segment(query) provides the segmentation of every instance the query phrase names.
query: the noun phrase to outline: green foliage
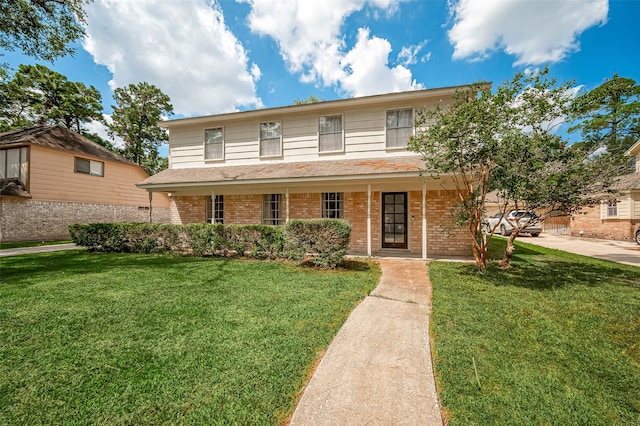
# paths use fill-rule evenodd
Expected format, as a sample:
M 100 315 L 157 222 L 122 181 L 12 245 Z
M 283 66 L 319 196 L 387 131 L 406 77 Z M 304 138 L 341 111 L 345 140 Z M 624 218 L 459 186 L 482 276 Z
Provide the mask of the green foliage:
M 306 99 L 294 99 L 294 104 L 297 105 L 302 105 L 322 102 L 325 100 L 322 98 L 320 98 L 313 95 L 309 95 Z
M 35 125 L 62 125 L 79 133 L 81 132 L 83 123 L 92 120 L 102 121 L 101 93 L 93 86 L 88 87 L 81 83 L 69 81 L 67 77 L 44 66 L 38 65 L 21 65 L 11 79 L 7 78 L 0 83 L 0 97 L 2 101 L 0 109 L 0 126 L 5 130 L 25 128 Z
M 50 61 L 74 52 L 70 44 L 84 36 L 82 25 L 85 21 L 84 5 L 91 0 L 0 0 L 0 49 L 8 51 L 20 50 L 28 56 Z
M 357 303 L 375 287 L 380 274 L 375 264 L 361 262 L 330 273 L 279 262 L 130 254 L 95 254 L 81 249 L 63 252 L 0 258 L 0 342 L 0 424 L 15 425 L 109 424 L 154 425 L 284 425 L 306 383 L 310 371 Z
M 170 102 L 170 98 L 154 85 L 144 82 L 137 84 L 130 84 L 125 87 L 115 89 L 112 122 L 107 124 L 110 134 L 119 136 L 125 141 L 124 156 L 135 163 L 147 168 L 151 174 L 157 173 L 165 163 L 161 161 L 158 152 L 158 147 L 168 140 L 168 133 L 156 125 L 162 118 L 173 113 L 173 107 Z
M 309 255 L 311 263 L 327 268 L 334 268 L 343 262 L 348 247 L 351 230 L 351 225 L 346 220 L 326 219 L 319 219 L 315 220 L 291 220 L 286 224 L 284 229 L 285 251 L 287 256 L 297 261 L 304 261 Z
M 510 81 L 504 83 L 491 92 L 487 85 L 479 83 L 457 92 L 453 105 L 420 111 L 416 123 L 418 129 L 408 145 L 410 149 L 423 155 L 427 171 L 451 177 L 462 202 L 454 211 L 459 225 L 466 224 L 473 237 L 473 249 L 478 269 L 485 270 L 487 261 L 486 240 L 483 230 L 486 192 L 497 189 L 503 211 L 510 205 L 520 210 L 537 211 L 540 222 L 559 211 L 570 214 L 582 206 L 592 202 L 595 195 L 605 193 L 615 176 L 621 174 L 624 161 L 619 155 L 592 155 L 591 151 L 581 148 L 571 148 L 562 137 L 555 132 L 555 128 L 564 121 L 571 108 L 570 90 L 572 83 L 559 84 L 549 76 L 546 68 L 540 72 L 529 74 L 519 73 Z M 508 267 L 513 247 L 513 241 L 524 227 L 524 223 L 518 226 L 510 236 L 503 262 L 503 267 Z
M 569 130 L 572 131 L 580 130 L 585 141 L 595 147 L 606 147 L 609 153 L 622 154 L 640 138 L 640 86 L 633 79 L 621 77 L 615 74 L 599 86 L 588 92 L 581 94 L 575 101 L 571 112 L 574 119 L 580 122 Z
M 73 242 L 92 251 L 106 252 L 149 253 L 171 252 L 196 256 L 242 256 L 261 259 L 276 259 L 291 258 L 302 263 L 309 257 L 312 264 L 327 268 L 334 268 L 342 263 L 347 250 L 351 228 L 347 221 L 325 219 L 327 220 L 295 220 L 284 226 L 260 225 L 228 225 L 207 223 L 184 225 L 133 223 L 109 223 L 75 224 L 68 227 Z
M 430 330 L 434 343 L 434 365 L 440 399 L 450 425 L 484 425 L 581 424 L 636 425 L 640 417 L 640 352 L 638 337 L 640 330 L 640 268 L 590 258 L 517 242 L 513 268 L 501 271 L 493 261 L 489 266 L 490 274 L 476 274 L 471 266 L 458 263 L 435 262 L 429 265 L 429 273 L 433 286 L 433 307 Z M 498 256 L 505 250 L 506 240 L 492 239 L 491 248 Z

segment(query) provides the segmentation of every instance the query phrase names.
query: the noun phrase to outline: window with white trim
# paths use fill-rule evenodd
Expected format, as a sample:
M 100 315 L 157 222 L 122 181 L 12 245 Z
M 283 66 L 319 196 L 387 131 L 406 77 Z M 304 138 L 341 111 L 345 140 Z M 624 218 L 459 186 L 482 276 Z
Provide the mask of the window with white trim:
M 343 136 L 342 115 L 336 115 L 334 116 L 321 116 L 318 120 L 319 146 L 319 152 L 343 151 Z
M 217 128 L 205 129 L 204 152 L 205 150 L 205 160 L 217 160 L 224 159 L 224 129 L 221 127 Z
M 4 149 L 0 150 L 0 179 L 16 179 L 25 186 L 28 184 L 28 147 L 21 147 L 17 148 Z
M 95 176 L 104 177 L 104 162 L 97 161 L 76 157 L 75 158 L 75 172 L 79 173 L 88 174 Z
M 607 217 L 617 217 L 618 215 L 618 200 L 614 199 L 607 201 Z
M 322 217 L 324 218 L 341 219 L 343 216 L 343 192 L 328 192 L 326 193 L 322 193 Z
M 262 223 L 266 225 L 280 225 L 282 221 L 281 213 L 282 207 L 281 198 L 281 194 L 263 194 L 263 205 L 262 212 L 263 218 Z
M 397 110 L 390 110 L 386 112 L 386 148 L 405 148 L 410 138 L 413 134 L 414 123 L 413 120 L 413 109 L 401 109 Z
M 215 195 L 214 197 L 210 196 L 206 196 L 206 219 L 207 223 L 224 223 L 224 195 Z
M 277 121 L 272 122 L 260 123 L 260 156 L 264 157 L 281 156 L 281 147 L 282 143 L 281 132 L 281 122 Z

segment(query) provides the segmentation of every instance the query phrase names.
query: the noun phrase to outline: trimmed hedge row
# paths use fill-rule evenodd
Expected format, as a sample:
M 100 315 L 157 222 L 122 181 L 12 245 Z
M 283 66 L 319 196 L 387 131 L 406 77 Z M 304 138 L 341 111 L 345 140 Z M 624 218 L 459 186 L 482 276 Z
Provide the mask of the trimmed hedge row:
M 73 242 L 92 251 L 109 252 L 152 253 L 172 252 L 184 255 L 203 256 L 243 256 L 262 259 L 292 259 L 298 262 L 309 261 L 313 264 L 327 268 L 333 268 L 342 263 L 347 250 L 351 229 L 350 224 L 344 220 L 326 219 L 315 220 L 292 220 L 284 226 L 258 225 L 193 224 L 185 225 L 134 223 L 114 223 L 72 224 L 69 229 Z

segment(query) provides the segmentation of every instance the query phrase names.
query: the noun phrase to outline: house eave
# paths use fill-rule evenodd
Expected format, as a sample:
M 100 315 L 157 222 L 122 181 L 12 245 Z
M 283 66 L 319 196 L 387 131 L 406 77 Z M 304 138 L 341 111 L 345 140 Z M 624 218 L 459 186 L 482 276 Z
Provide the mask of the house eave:
M 334 110 L 338 108 L 347 108 L 355 106 L 371 106 L 402 101 L 410 102 L 419 99 L 451 95 L 458 90 L 469 87 L 469 85 L 461 85 L 439 88 L 400 92 L 362 97 L 327 101 L 300 105 L 292 105 L 244 111 L 169 120 L 164 120 L 157 123 L 159 127 L 166 128 L 202 124 L 207 124 L 245 120 L 306 112 L 319 112 L 325 110 Z M 486 83 L 489 87 L 492 83 Z

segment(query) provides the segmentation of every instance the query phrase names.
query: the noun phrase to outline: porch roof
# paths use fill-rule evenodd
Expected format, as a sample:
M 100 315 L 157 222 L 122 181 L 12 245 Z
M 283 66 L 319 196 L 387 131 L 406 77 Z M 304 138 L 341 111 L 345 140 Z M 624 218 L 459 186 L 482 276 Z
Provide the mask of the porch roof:
M 177 169 L 167 169 L 138 183 L 138 187 L 152 191 L 168 191 L 179 188 L 213 185 L 256 184 L 298 182 L 313 182 L 360 179 L 402 178 L 413 177 L 418 178 L 425 163 L 419 154 L 408 156 L 342 160 L 260 164 Z

